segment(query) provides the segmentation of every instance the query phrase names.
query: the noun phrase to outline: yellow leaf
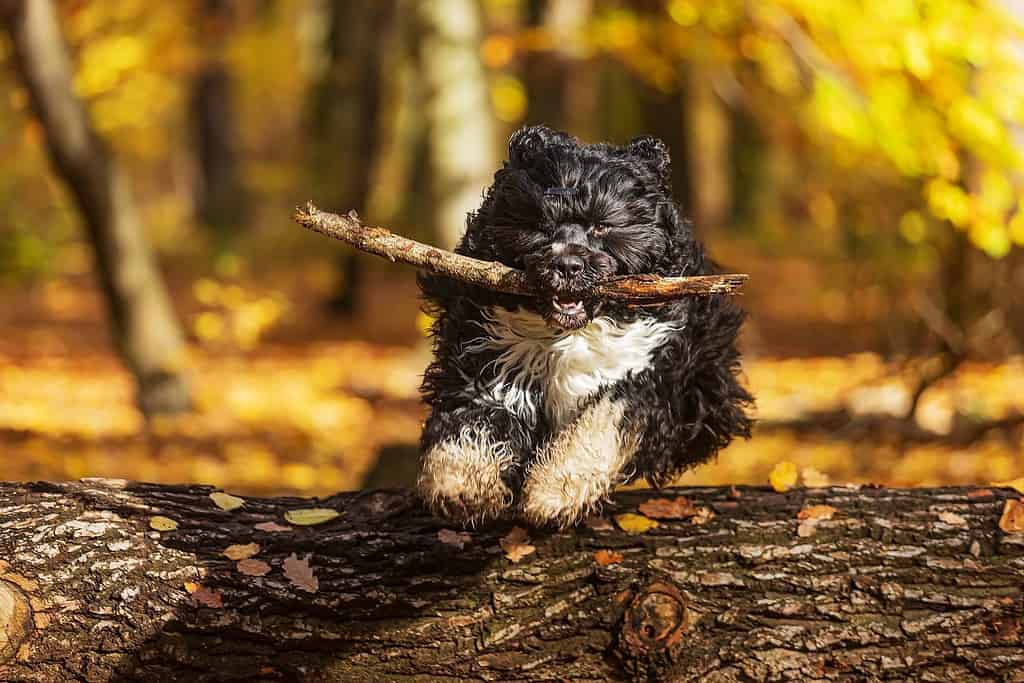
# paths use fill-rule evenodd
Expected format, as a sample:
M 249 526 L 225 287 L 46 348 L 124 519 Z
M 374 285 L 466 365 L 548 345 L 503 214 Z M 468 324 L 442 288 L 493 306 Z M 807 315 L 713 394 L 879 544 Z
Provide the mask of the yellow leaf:
M 788 461 L 784 461 L 779 463 L 774 467 L 769 476 L 769 481 L 773 489 L 778 492 L 784 492 L 789 490 L 796 485 L 798 477 L 798 470 L 794 463 Z
M 615 516 L 615 521 L 623 531 L 632 534 L 641 534 L 646 532 L 659 526 L 658 522 L 643 515 L 632 513 L 627 513 Z
M 224 492 L 215 492 L 208 495 L 220 509 L 227 511 L 231 511 L 242 507 L 245 503 L 244 499 Z
M 285 520 L 292 524 L 303 526 L 307 526 L 318 525 L 332 520 L 340 516 L 339 512 L 335 510 L 326 508 L 311 508 L 307 509 L 299 509 L 287 511 L 284 516 Z
M 230 545 L 223 552 L 224 556 L 232 560 L 242 560 L 251 558 L 259 552 L 260 546 L 256 543 L 248 543 L 250 544 Z
M 174 520 L 164 516 L 154 516 L 150 518 L 149 523 L 150 528 L 159 531 L 172 531 L 178 529 L 178 523 Z
M 991 485 L 993 486 L 1011 488 L 1024 495 L 1024 476 L 1010 481 L 998 482 L 992 482 Z
M 1024 504 L 1019 500 L 1011 500 L 1006 501 L 1002 515 L 999 524 L 1000 529 L 1007 533 L 1013 533 L 1024 532 Z

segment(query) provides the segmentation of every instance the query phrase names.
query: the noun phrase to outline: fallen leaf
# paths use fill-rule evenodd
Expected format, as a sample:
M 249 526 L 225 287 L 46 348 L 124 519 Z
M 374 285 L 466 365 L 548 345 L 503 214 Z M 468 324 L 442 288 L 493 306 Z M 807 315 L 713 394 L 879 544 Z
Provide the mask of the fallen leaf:
M 646 532 L 659 526 L 658 522 L 643 515 L 631 513 L 627 513 L 615 516 L 615 520 L 619 527 L 624 531 L 631 534 L 641 534 Z
M 939 513 L 938 516 L 939 520 L 949 525 L 963 527 L 967 526 L 967 520 L 961 515 L 949 511 Z
M 284 516 L 285 520 L 292 524 L 303 526 L 307 526 L 318 525 L 332 520 L 340 516 L 339 512 L 333 509 L 325 508 L 311 508 L 307 509 L 297 509 L 287 511 Z
M 692 517 L 691 522 L 694 525 L 702 525 L 714 518 L 715 515 L 714 511 L 709 507 L 703 506 L 698 508 L 696 514 Z
M 801 478 L 804 486 L 810 488 L 823 488 L 830 486 L 830 476 L 812 467 L 806 467 L 801 470 Z
M 624 557 L 621 553 L 609 550 L 602 549 L 595 552 L 594 556 L 596 563 L 600 566 L 608 566 L 613 564 L 617 564 L 623 561 Z
M 831 520 L 837 509 L 831 506 L 830 505 L 814 505 L 806 507 L 800 510 L 797 516 L 798 520 Z
M 772 470 L 769 476 L 769 481 L 773 489 L 777 492 L 786 492 L 796 485 L 798 477 L 798 470 L 794 463 L 788 461 L 784 461 L 777 464 Z
M 994 495 L 992 491 L 986 488 L 987 489 L 979 489 L 973 490 L 967 493 L 967 498 L 977 498 L 990 497 Z
M 279 524 L 273 521 L 267 521 L 269 522 L 264 522 L 254 525 L 254 529 L 266 532 L 290 532 L 294 529 L 291 527 Z
M 193 593 L 201 587 L 201 585 L 195 582 L 190 581 L 183 584 L 185 589 L 189 594 Z
M 268 574 L 271 570 L 271 566 L 266 561 L 255 559 L 242 559 L 236 565 L 239 572 L 246 575 L 258 577 Z
M 685 497 L 677 497 L 673 499 L 661 498 L 647 500 L 638 506 L 639 512 L 650 518 L 661 519 L 683 519 L 697 515 L 697 509 L 691 500 Z
M 1013 480 L 1001 482 L 992 482 L 990 485 L 1000 487 L 1011 488 L 1020 493 L 1024 493 L 1024 476 Z
M 506 557 L 514 563 L 517 563 L 526 556 L 535 552 L 536 548 L 529 544 L 530 539 L 526 531 L 520 527 L 516 526 L 507 535 L 499 540 L 499 544 L 504 552 Z
M 239 497 L 223 492 L 218 491 L 210 494 L 209 496 L 216 505 L 221 509 L 227 511 L 232 511 L 241 507 L 245 504 L 245 500 Z
M 606 531 L 613 530 L 614 527 L 603 517 L 596 517 L 591 517 L 585 520 L 584 524 L 589 528 L 596 531 Z
M 284 574 L 291 582 L 296 587 L 307 592 L 314 593 L 318 592 L 319 584 L 318 580 L 309 564 L 309 554 L 302 558 L 298 558 L 296 554 L 292 553 L 289 557 L 285 559 L 282 566 Z
M 819 521 L 818 519 L 809 519 L 802 522 L 798 525 L 797 532 L 798 537 L 805 538 L 815 535 Z
M 999 524 L 1000 529 L 1007 533 L 1016 533 L 1024 531 L 1024 504 L 1019 500 L 1010 499 L 1005 502 L 1004 509 Z
M 218 609 L 223 607 L 223 598 L 220 592 L 210 589 L 200 585 L 191 593 L 193 600 L 202 605 L 211 608 Z
M 743 493 L 733 485 L 731 485 L 728 494 L 728 498 L 735 500 L 742 498 Z
M 230 545 L 223 551 L 223 555 L 229 559 L 234 560 L 243 560 L 248 559 L 256 555 L 260 551 L 260 546 L 256 543 L 248 543 L 250 544 Z
M 472 536 L 468 533 L 455 531 L 447 528 L 443 528 L 437 532 L 437 538 L 443 543 L 454 546 L 461 550 L 468 543 L 472 540 Z
M 167 517 L 158 515 L 150 518 L 149 523 L 150 528 L 159 531 L 172 531 L 178 529 L 178 523 L 174 520 Z

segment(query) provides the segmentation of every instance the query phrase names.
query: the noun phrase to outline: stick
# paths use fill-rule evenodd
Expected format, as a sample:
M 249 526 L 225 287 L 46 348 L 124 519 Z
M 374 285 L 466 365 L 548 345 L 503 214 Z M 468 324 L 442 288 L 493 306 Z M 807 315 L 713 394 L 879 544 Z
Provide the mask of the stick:
M 364 225 L 354 211 L 345 216 L 321 211 L 310 201 L 304 208 L 297 208 L 293 219 L 308 229 L 347 243 L 363 251 L 386 258 L 393 262 L 408 263 L 427 271 L 500 292 L 534 297 L 539 294 L 529 283 L 525 272 L 494 261 L 484 261 L 427 245 L 398 235 L 384 228 Z M 749 276 L 745 274 L 726 274 L 683 277 L 662 277 L 651 275 L 618 276 L 596 284 L 595 291 L 599 297 L 636 306 L 657 305 L 689 295 L 736 294 Z

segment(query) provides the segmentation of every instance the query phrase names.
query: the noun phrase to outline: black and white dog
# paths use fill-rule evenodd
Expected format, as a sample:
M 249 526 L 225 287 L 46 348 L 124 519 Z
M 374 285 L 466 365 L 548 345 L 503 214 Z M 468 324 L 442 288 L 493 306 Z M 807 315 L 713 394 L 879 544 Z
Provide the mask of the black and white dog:
M 498 171 L 478 213 L 472 214 L 456 252 L 524 269 L 542 297 L 532 298 L 496 293 L 438 276 L 422 276 L 420 283 L 429 311 L 434 314 L 434 359 L 426 371 L 422 391 L 431 411 L 422 435 L 423 460 L 417 486 L 435 513 L 471 525 L 516 511 L 534 525 L 572 526 L 598 506 L 615 485 L 643 477 L 657 486 L 668 482 L 674 475 L 713 456 L 736 436 L 749 436 L 751 395 L 736 381 L 741 359 L 734 343 L 744 315 L 726 296 L 691 297 L 654 308 L 631 308 L 589 298 L 596 282 L 612 275 L 650 273 L 667 276 L 707 274 L 714 270 L 673 200 L 670 188 L 670 159 L 663 141 L 642 136 L 624 147 L 581 143 L 569 135 L 540 126 L 518 130 L 509 141 L 509 161 Z

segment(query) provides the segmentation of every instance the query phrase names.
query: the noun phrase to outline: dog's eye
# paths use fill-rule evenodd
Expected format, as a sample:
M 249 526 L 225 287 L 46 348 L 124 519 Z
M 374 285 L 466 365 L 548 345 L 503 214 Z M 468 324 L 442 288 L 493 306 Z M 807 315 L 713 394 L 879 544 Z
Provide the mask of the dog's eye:
M 601 224 L 595 224 L 591 226 L 591 233 L 597 237 L 601 237 L 605 235 L 609 232 L 609 226 Z

